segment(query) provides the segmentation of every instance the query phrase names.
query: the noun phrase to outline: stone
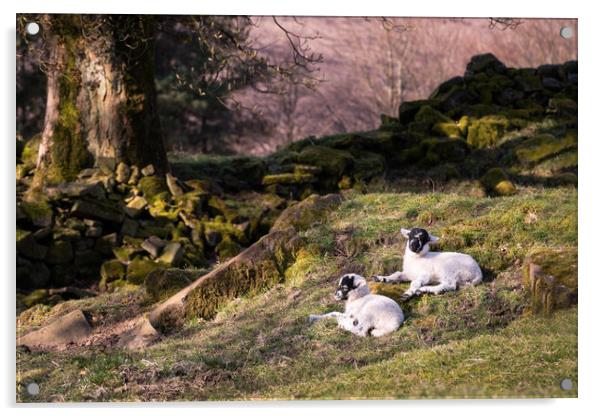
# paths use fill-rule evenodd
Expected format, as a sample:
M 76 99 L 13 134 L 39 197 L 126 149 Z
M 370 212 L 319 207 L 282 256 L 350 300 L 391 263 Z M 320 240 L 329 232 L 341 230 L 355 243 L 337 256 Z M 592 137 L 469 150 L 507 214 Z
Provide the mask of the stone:
M 55 265 L 51 267 L 51 280 L 53 286 L 64 286 L 72 284 L 75 280 L 78 273 L 78 269 L 73 263 L 69 262 Z M 96 278 L 98 271 L 96 268 L 92 276 L 83 275 L 83 277 L 88 278 L 92 277 Z M 82 267 L 81 271 L 84 272 L 85 271 Z
M 154 301 L 159 301 L 167 298 L 189 284 L 204 273 L 204 271 L 192 270 L 185 270 L 173 268 L 169 269 L 157 269 L 148 274 L 144 282 L 147 295 Z
M 129 218 L 125 218 L 121 228 L 120 233 L 122 236 L 125 235 L 135 236 L 137 233 L 139 225 L 137 221 L 134 220 Z
M 21 238 L 17 237 L 17 245 L 16 243 L 17 252 L 23 256 L 29 259 L 36 260 L 42 260 L 45 258 L 48 248 L 38 243 L 32 234 L 28 234 Z
M 57 240 L 52 243 L 49 247 L 45 257 L 45 261 L 49 264 L 55 265 L 68 263 L 72 261 L 74 256 L 73 249 L 71 242 L 66 240 Z
M 150 254 L 152 258 L 158 257 L 161 251 L 167 244 L 167 242 L 155 236 L 152 236 L 143 241 L 140 247 Z
M 171 194 L 176 197 L 184 195 L 183 183 L 180 182 L 177 178 L 172 175 L 168 173 L 166 175 L 166 180 L 167 186 Z
M 77 309 L 57 319 L 48 325 L 27 334 L 17 339 L 17 345 L 25 345 L 29 347 L 50 347 L 62 345 L 78 341 L 86 337 L 90 334 L 92 329 L 84 313 L 79 309 Z
M 557 91 L 561 90 L 562 89 L 562 85 L 560 81 L 558 79 L 554 78 L 545 77 L 544 79 L 543 77 L 541 82 L 543 87 L 550 90 Z
M 135 323 L 134 327 L 121 335 L 117 345 L 119 347 L 134 350 L 146 347 L 156 341 L 160 338 L 160 334 L 150 323 L 148 319 L 142 317 Z
M 284 210 L 275 222 L 270 231 L 274 231 L 278 230 L 282 231 L 292 227 L 298 231 L 303 231 L 307 229 L 313 224 L 320 221 L 325 218 L 327 214 L 340 205 L 342 198 L 339 194 L 330 194 L 322 196 L 314 194 L 299 203 L 295 204 Z
M 77 217 L 84 218 L 89 218 L 119 224 L 123 221 L 123 214 L 118 211 L 115 207 L 109 204 L 101 204 L 85 200 L 77 200 L 71 210 L 71 214 Z
M 63 227 L 56 227 L 53 231 L 53 239 L 56 240 L 77 241 L 81 239 L 81 234 L 79 230 L 71 228 Z
M 227 236 L 222 239 L 216 247 L 216 252 L 220 261 L 222 261 L 234 257 L 239 254 L 241 250 L 241 246 L 239 244 L 232 240 L 232 237 Z
M 50 278 L 50 271 L 46 265 L 42 262 L 34 262 L 29 264 L 17 266 L 16 273 L 16 286 L 21 289 L 37 289 L 46 287 Z
M 138 186 L 141 190 L 143 194 L 147 201 L 152 202 L 159 195 L 167 191 L 168 191 L 164 178 L 155 176 L 145 176 L 139 180 Z
M 46 239 L 52 235 L 52 228 L 50 227 L 45 227 L 35 231 L 32 236 L 37 240 L 35 241 L 41 241 Z
M 24 298 L 23 302 L 27 308 L 29 308 L 37 304 L 48 302 L 49 294 L 47 289 L 38 289 L 33 291 Z
M 129 283 L 135 284 L 139 285 L 143 283 L 146 278 L 148 274 L 154 270 L 164 267 L 160 264 L 148 259 L 134 259 L 130 261 L 127 267 L 126 274 L 126 278 Z
M 144 211 L 148 204 L 147 200 L 141 196 L 135 196 L 123 209 L 127 216 L 131 218 L 136 218 L 140 216 Z
M 475 147 L 480 148 L 494 147 L 511 127 L 509 120 L 505 117 L 497 115 L 489 115 L 481 118 L 470 123 L 467 132 L 467 143 Z
M 99 226 L 95 226 L 93 227 L 87 228 L 85 232 L 85 236 L 91 238 L 97 238 L 101 236 L 103 232 L 103 228 Z
M 500 168 L 493 168 L 488 171 L 480 178 L 480 182 L 487 193 L 496 196 L 509 196 L 515 194 L 517 190 L 514 184 L 510 180 L 510 179 L 504 170 Z
M 464 77 L 471 77 L 479 73 L 483 73 L 489 76 L 496 74 L 502 74 L 506 72 L 506 66 L 500 61 L 494 55 L 490 53 L 478 55 L 473 56 L 467 65 Z
M 131 172 L 129 166 L 123 162 L 120 162 L 117 166 L 115 173 L 115 179 L 117 183 L 121 184 L 125 183 L 129 180 Z
M 165 247 L 162 254 L 157 260 L 162 263 L 170 265 L 175 265 L 179 263 L 183 256 L 184 250 L 181 244 L 177 242 L 171 242 Z
M 569 307 L 577 303 L 578 297 L 578 267 L 577 262 L 578 258 L 577 247 L 535 247 L 528 253 L 523 263 L 523 284 L 530 296 L 532 312 L 550 315 L 554 310 Z
M 113 248 L 119 246 L 119 238 L 117 233 L 112 233 L 101 237 L 97 239 L 95 244 L 94 249 L 98 251 L 102 254 L 106 256 L 111 255 Z
M 153 165 L 151 164 L 150 164 L 145 167 L 141 169 L 141 171 L 142 175 L 147 176 L 151 176 L 155 174 L 155 169 Z
M 132 167 L 131 165 L 131 173 L 127 183 L 132 186 L 136 185 L 138 182 L 141 176 L 141 172 L 140 170 L 137 166 L 133 165 Z
M 29 201 L 21 201 L 19 205 L 28 219 L 29 219 L 34 226 L 41 227 L 47 227 L 52 225 L 53 220 L 53 216 L 52 207 L 45 201 L 27 202 Z
M 109 260 L 102 263 L 100 270 L 101 279 L 99 285 L 100 291 L 105 291 L 107 288 L 107 284 L 116 280 L 123 279 L 126 275 L 126 267 L 121 261 L 117 260 Z

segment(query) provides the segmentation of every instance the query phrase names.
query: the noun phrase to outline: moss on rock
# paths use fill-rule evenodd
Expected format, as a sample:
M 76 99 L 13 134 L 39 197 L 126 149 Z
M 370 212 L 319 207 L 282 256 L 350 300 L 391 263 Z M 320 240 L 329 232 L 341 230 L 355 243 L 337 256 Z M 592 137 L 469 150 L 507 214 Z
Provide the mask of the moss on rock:
M 577 303 L 578 280 L 577 265 L 578 255 L 576 247 L 563 247 L 559 248 L 540 247 L 530 250 L 525 259 L 523 269 L 523 282 L 529 293 L 531 300 L 532 311 L 548 314 L 557 309 L 565 308 Z
M 138 285 L 143 283 L 148 274 L 154 270 L 165 267 L 151 260 L 145 259 L 138 259 L 131 260 L 127 267 L 126 274 L 127 282 Z
M 337 194 L 332 194 L 321 196 L 315 194 L 308 197 L 304 200 L 285 209 L 277 219 L 272 227 L 271 231 L 284 230 L 292 226 L 298 231 L 306 230 L 313 224 L 320 221 L 342 202 L 341 196 Z
M 99 283 L 99 287 L 101 291 L 107 290 L 107 285 L 112 282 L 116 280 L 123 279 L 126 274 L 126 265 L 119 260 L 110 260 L 105 262 L 101 266 L 100 271 L 101 279 Z
M 302 150 L 298 157 L 299 162 L 305 164 L 320 167 L 324 177 L 325 176 L 335 178 L 339 178 L 353 162 L 353 156 L 349 151 L 334 149 L 329 147 L 318 145 L 313 146 L 308 146 Z
M 514 184 L 510 180 L 510 179 L 504 170 L 500 168 L 492 168 L 485 173 L 480 179 L 480 181 L 483 187 L 488 194 L 498 196 L 507 196 L 515 194 L 517 190 Z
M 501 116 L 489 115 L 473 121 L 469 126 L 467 132 L 467 143 L 475 147 L 480 148 L 494 147 L 506 133 L 510 128 L 510 121 L 505 117 Z
M 167 269 L 159 269 L 151 271 L 144 280 L 144 285 L 147 295 L 154 301 L 159 301 L 167 298 L 175 293 L 182 288 L 188 285 L 206 272 L 203 270 L 186 270 L 171 268 Z
M 516 148 L 515 153 L 520 162 L 531 164 L 537 163 L 545 159 L 558 154 L 566 150 L 573 149 L 577 147 L 577 131 L 571 130 L 561 137 L 557 137 L 550 134 L 541 134 L 527 140 Z
M 165 192 L 168 192 L 167 184 L 164 178 L 159 176 L 145 176 L 139 180 L 138 185 L 142 192 L 144 197 L 150 202 L 154 202 L 155 197 Z

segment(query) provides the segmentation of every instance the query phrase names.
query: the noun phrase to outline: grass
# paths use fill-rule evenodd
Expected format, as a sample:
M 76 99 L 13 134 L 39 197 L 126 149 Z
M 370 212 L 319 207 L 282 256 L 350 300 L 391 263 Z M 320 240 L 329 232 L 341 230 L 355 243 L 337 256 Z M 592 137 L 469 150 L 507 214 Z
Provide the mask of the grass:
M 62 351 L 18 353 L 18 401 L 84 401 L 298 399 L 517 397 L 577 397 L 577 308 L 558 311 L 546 318 L 530 314 L 519 268 L 524 255 L 534 246 L 564 247 L 577 245 L 577 191 L 572 188 L 541 189 L 521 187 L 519 195 L 502 198 L 487 198 L 448 194 L 376 193 L 350 196 L 326 220 L 302 233 L 308 243 L 287 273 L 286 281 L 256 296 L 239 298 L 225 306 L 212 321 L 191 320 L 182 330 L 141 351 L 125 351 L 99 346 Z M 407 319 L 400 330 L 384 338 L 360 338 L 339 329 L 333 321 L 308 325 L 308 314 L 343 309 L 332 297 L 337 279 L 345 270 L 366 274 L 397 269 L 402 262 L 402 242 L 398 231 L 400 227 L 423 226 L 442 238 L 442 249 L 458 250 L 472 254 L 487 272 L 488 280 L 484 284 L 437 296 L 424 296 L 401 304 Z M 116 303 L 140 302 L 134 293 L 110 306 L 99 305 L 113 302 L 108 298 L 65 303 L 71 307 L 82 307 L 103 313 L 108 322 L 125 309 Z M 387 285 L 370 283 L 374 291 L 396 298 L 407 288 L 407 284 Z M 24 387 L 33 380 L 42 387 L 38 396 L 28 397 Z M 560 390 L 560 381 L 570 377 L 575 387 L 570 391 Z M 39 326 L 39 316 L 31 325 Z

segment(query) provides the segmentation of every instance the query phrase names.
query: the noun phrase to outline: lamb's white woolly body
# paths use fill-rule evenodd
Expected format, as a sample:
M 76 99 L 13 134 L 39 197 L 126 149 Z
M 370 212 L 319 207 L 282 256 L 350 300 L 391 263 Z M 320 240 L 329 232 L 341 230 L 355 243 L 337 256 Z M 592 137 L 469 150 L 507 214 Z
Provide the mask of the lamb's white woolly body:
M 430 252 L 430 243 L 435 242 L 439 239 L 429 235 L 425 230 L 417 229 L 408 230 L 402 229 L 402 233 L 408 240 L 404 255 L 403 272 L 396 272 L 387 276 L 373 276 L 375 281 L 388 283 L 403 282 L 411 282 L 410 287 L 401 298 L 405 299 L 423 293 L 439 294 L 445 291 L 454 290 L 466 284 L 475 285 L 482 282 L 482 271 L 474 259 L 470 256 L 465 254 L 452 252 Z M 420 234 L 426 233 L 427 238 Z
M 337 299 L 346 299 L 345 313 L 333 312 L 322 315 L 310 315 L 309 322 L 330 318 L 337 320 L 339 327 L 360 336 L 371 335 L 375 337 L 382 336 L 397 330 L 404 320 L 404 315 L 399 305 L 393 300 L 384 296 L 371 294 L 364 277 L 354 274 L 346 274 L 340 280 L 336 295 Z

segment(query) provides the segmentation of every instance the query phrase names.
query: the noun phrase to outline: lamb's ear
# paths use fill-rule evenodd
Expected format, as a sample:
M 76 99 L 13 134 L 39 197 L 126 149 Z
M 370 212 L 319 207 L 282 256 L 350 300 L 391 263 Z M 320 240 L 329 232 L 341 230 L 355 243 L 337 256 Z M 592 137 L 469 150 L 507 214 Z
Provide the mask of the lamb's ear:
M 429 243 L 437 243 L 440 239 L 441 238 L 431 235 L 429 235 L 430 239 Z
M 402 236 L 406 238 L 406 239 L 410 237 L 409 236 L 411 230 L 405 229 L 406 228 L 401 228 L 400 233 L 401 231 Z

